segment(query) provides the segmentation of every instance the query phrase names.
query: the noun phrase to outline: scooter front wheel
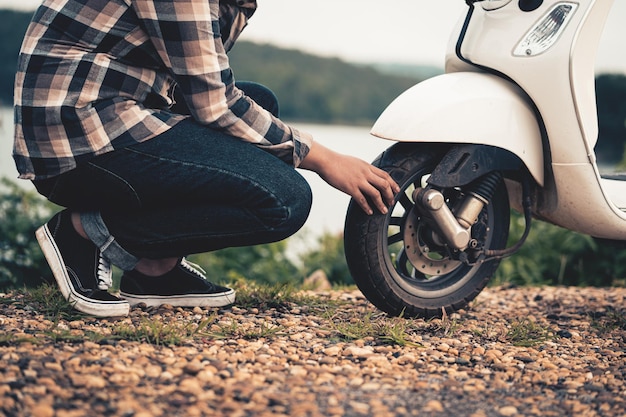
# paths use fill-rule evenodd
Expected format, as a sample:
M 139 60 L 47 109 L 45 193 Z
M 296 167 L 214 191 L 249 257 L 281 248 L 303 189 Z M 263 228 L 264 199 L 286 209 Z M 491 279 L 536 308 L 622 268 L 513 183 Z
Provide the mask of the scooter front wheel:
M 387 171 L 402 188 L 388 214 L 367 215 L 353 200 L 349 205 L 345 224 L 344 239 L 346 260 L 352 276 L 361 292 L 379 309 L 391 315 L 407 317 L 440 317 L 466 307 L 484 288 L 497 269 L 500 260 L 494 259 L 483 262 L 463 262 L 459 256 L 451 256 L 451 250 L 444 245 L 436 245 L 431 237 L 433 233 L 426 220 L 415 214 L 413 201 L 411 196 L 416 187 L 424 187 L 429 176 L 450 147 L 445 145 L 398 143 L 388 149 L 372 163 Z M 490 250 L 503 249 L 506 245 L 509 230 L 510 212 L 507 192 L 502 180 L 492 199 L 483 209 L 476 224 L 472 225 L 472 240 L 482 248 Z M 446 203 L 452 208 L 464 194 L 462 187 L 445 191 Z M 406 227 L 413 230 L 411 242 L 407 242 Z M 406 247 L 411 247 L 411 254 L 407 253 Z

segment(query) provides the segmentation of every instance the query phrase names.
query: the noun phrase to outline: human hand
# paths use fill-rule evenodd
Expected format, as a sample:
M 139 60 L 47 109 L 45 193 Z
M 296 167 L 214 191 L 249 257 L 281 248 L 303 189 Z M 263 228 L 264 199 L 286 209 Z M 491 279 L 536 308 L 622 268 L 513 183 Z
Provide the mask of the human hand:
M 351 196 L 368 215 L 374 214 L 374 207 L 382 214 L 387 214 L 389 206 L 393 204 L 395 195 L 399 192 L 400 188 L 387 172 L 376 167 L 358 158 L 338 153 L 323 146 L 318 143 L 314 143 L 309 153 L 302 162 L 300 167 L 315 172 L 331 186 Z

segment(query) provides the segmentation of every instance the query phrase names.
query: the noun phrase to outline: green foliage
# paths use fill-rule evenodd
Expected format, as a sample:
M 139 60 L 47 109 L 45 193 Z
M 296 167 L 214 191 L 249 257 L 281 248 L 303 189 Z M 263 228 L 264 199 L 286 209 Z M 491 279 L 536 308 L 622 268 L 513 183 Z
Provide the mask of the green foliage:
M 64 298 L 56 284 L 44 283 L 38 286 L 33 286 L 28 289 L 18 289 L 13 292 L 14 298 L 9 301 L 23 308 L 27 306 L 30 310 L 35 311 L 44 315 L 46 319 L 56 323 L 62 320 L 75 320 L 83 317 L 83 313 L 76 310 L 72 307 L 71 303 Z
M 8 10 L 0 10 L 0 22 L 3 22 L 0 26 L 0 64 L 0 104 L 11 105 L 13 101 L 13 86 L 18 54 L 23 38 L 33 13 L 20 12 Z
M 237 291 L 236 305 L 245 308 L 256 308 L 260 310 L 265 310 L 273 308 L 285 308 L 291 303 L 299 304 L 302 298 L 297 289 L 292 283 L 272 284 L 268 284 L 261 281 L 250 281 L 241 279 L 236 281 L 231 286 Z
M 526 347 L 533 347 L 554 339 L 554 336 L 548 327 L 537 323 L 527 319 L 521 319 L 523 320 L 516 321 L 511 324 L 511 327 L 507 333 L 506 338 L 508 340 L 515 346 Z
M 270 87 L 276 94 L 281 104 L 281 117 L 290 120 L 303 120 L 315 122 L 336 123 L 367 124 L 376 119 L 388 104 L 400 93 L 420 81 L 418 77 L 384 75 L 371 67 L 354 65 L 337 59 L 322 58 L 293 50 L 280 49 L 272 46 L 246 42 L 242 42 L 237 44 L 230 54 L 230 60 L 237 79 L 255 81 Z
M 53 206 L 33 191 L 25 190 L 9 180 L 3 179 L 0 183 L 0 289 L 18 287 L 24 285 L 30 286 L 40 284 L 41 278 L 50 275 L 46 262 L 34 237 L 34 233 L 37 228 L 47 221 L 53 211 Z
M 626 75 L 620 74 L 605 74 L 599 75 L 596 79 L 596 91 L 598 112 L 599 134 L 599 139 L 595 148 L 596 153 L 599 161 L 612 164 L 619 162 L 620 159 L 626 150 L 624 146 L 626 139 Z M 626 158 L 621 161 L 622 168 L 626 167 Z
M 626 243 L 620 242 L 599 240 L 534 219 L 528 239 L 517 254 L 503 260 L 492 283 L 496 285 L 507 283 L 518 285 L 541 285 L 610 286 L 626 277 Z M 524 226 L 524 218 L 515 212 L 512 217 L 510 237 L 508 243 L 511 247 L 522 233 Z
M 210 324 L 216 320 L 217 315 L 213 314 L 199 323 L 182 321 L 175 318 L 165 321 L 163 319 L 157 320 L 144 317 L 140 318 L 139 323 L 130 323 L 124 322 L 118 323 L 112 331 L 110 338 L 128 340 L 151 344 L 159 346 L 179 346 L 199 336 L 203 336 L 205 330 Z
M 206 271 L 209 278 L 215 281 L 234 281 L 242 279 L 273 284 L 281 284 L 302 281 L 298 268 L 294 264 L 287 256 L 288 240 L 279 242 L 240 248 L 229 248 L 218 251 L 190 256 L 190 260 L 202 266 Z
M 345 259 L 344 248 L 343 233 L 334 234 L 330 233 L 326 233 L 318 237 L 317 246 L 306 252 L 301 257 L 303 264 L 305 275 L 309 275 L 318 269 L 322 269 L 326 275 L 330 283 L 334 285 L 352 285 L 354 282 L 351 276 Z

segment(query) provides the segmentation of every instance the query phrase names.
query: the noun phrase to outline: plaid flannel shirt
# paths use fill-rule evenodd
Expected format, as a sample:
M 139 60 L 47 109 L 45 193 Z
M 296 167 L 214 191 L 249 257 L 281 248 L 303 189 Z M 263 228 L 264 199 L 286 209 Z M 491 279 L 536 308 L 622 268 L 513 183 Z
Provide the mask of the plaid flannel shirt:
M 19 57 L 15 88 L 15 138 L 13 154 L 21 179 L 43 179 L 58 175 L 97 155 L 147 140 L 164 132 L 185 118 L 192 117 L 200 123 L 262 147 L 288 163 L 298 166 L 310 148 L 311 136 L 287 125 L 259 106 L 236 88 L 226 52 L 243 29 L 256 8 L 256 1 L 212 0 L 44 0 L 28 28 Z M 191 116 L 171 113 L 174 87 L 182 95 L 191 112 Z

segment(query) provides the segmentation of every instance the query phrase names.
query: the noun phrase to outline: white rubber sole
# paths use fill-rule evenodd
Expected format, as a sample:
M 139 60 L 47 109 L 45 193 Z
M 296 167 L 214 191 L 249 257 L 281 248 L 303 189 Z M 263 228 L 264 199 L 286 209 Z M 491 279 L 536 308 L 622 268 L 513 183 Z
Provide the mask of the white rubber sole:
M 224 293 L 212 294 L 190 294 L 166 296 L 146 295 L 139 295 L 120 292 L 120 296 L 129 302 L 132 307 L 139 304 L 144 304 L 149 307 L 157 307 L 165 304 L 177 307 L 222 307 L 230 305 L 235 302 L 236 295 L 235 291 L 231 289 L 230 291 Z
M 57 246 L 47 225 L 44 225 L 36 230 L 35 235 L 40 246 L 63 296 L 75 309 L 89 315 L 100 317 L 112 317 L 127 316 L 131 307 L 127 301 L 95 301 L 86 297 L 75 291 L 68 275 L 65 263 Z

